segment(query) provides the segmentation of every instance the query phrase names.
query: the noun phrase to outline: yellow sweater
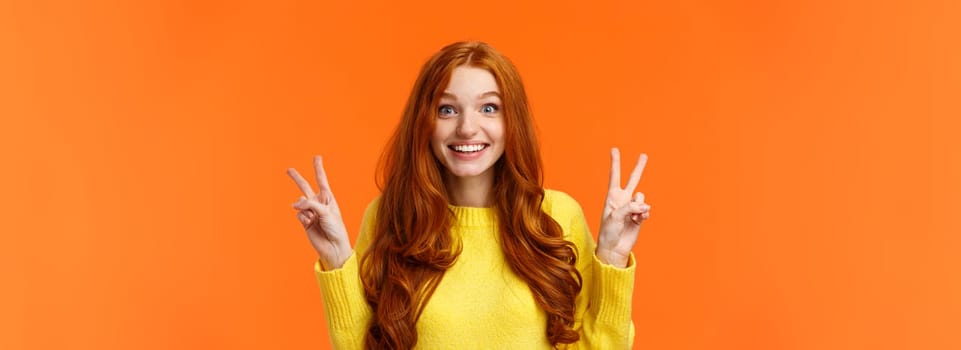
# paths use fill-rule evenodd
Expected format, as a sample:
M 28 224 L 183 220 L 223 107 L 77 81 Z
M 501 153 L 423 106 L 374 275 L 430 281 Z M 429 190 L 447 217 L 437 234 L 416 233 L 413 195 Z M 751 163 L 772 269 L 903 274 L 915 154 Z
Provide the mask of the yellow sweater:
M 527 284 L 511 270 L 501 250 L 495 212 L 492 208 L 451 207 L 457 217 L 452 224 L 451 233 L 460 237 L 463 249 L 456 262 L 446 273 L 425 307 L 416 327 L 418 334 L 417 349 L 552 349 L 546 337 L 546 314 L 538 307 Z M 580 333 L 580 341 L 567 347 L 577 349 L 627 349 L 633 345 L 634 329 L 631 317 L 631 303 L 634 280 L 634 260 L 632 255 L 626 269 L 620 269 L 600 262 L 594 254 L 595 244 L 587 226 L 581 207 L 573 198 L 563 192 L 546 190 L 542 209 L 563 227 L 565 238 L 577 246 L 577 267 L 583 278 L 583 287 L 576 300 L 575 327 Z M 366 208 L 354 254 L 338 269 L 324 272 L 317 261 L 314 269 L 325 303 L 325 312 L 334 349 L 361 349 L 372 312 L 365 299 L 358 271 L 358 256 L 367 249 L 376 218 L 376 200 Z

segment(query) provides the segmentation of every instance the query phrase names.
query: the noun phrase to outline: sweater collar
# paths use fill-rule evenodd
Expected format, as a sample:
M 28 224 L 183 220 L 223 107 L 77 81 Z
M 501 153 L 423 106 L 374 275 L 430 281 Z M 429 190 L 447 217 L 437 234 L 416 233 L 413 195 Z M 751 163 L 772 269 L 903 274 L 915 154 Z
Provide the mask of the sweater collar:
M 447 205 L 455 216 L 453 224 L 455 226 L 468 227 L 488 227 L 496 225 L 496 211 L 491 207 L 470 207 Z

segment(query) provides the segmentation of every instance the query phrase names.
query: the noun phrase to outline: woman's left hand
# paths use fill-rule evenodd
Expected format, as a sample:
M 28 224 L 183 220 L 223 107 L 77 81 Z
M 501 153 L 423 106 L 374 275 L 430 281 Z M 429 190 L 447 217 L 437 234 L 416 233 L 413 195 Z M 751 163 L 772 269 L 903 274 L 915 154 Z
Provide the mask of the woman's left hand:
M 650 206 L 644 202 L 644 194 L 640 192 L 634 193 L 647 162 L 647 154 L 641 154 L 631 174 L 626 188 L 621 188 L 620 175 L 620 156 L 618 148 L 612 148 L 611 155 L 611 168 L 609 188 L 600 225 L 596 255 L 601 262 L 622 268 L 626 267 L 633 247 L 637 240 L 642 221 L 648 219 L 650 214 Z

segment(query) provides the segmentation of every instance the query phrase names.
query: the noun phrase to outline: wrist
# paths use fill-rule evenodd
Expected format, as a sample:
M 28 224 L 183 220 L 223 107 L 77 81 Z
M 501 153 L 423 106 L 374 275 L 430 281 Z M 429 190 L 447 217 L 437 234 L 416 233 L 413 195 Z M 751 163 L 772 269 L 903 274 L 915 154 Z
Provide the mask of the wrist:
M 342 267 L 353 253 L 352 249 L 346 248 L 348 249 L 339 250 L 332 256 L 327 256 L 321 255 L 318 260 L 319 260 L 321 267 L 324 271 L 329 271 L 338 269 Z
M 622 254 L 609 250 L 602 249 L 598 248 L 595 253 L 597 257 L 602 263 L 610 265 L 619 268 L 626 268 L 630 257 L 630 253 Z

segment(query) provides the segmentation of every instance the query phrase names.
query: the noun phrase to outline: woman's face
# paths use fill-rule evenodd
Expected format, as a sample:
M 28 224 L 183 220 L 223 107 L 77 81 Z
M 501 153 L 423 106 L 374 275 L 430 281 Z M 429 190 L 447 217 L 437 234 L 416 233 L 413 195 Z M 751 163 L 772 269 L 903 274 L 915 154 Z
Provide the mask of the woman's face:
M 485 69 L 466 66 L 460 66 L 454 70 L 438 106 L 436 125 L 431 141 L 431 147 L 434 154 L 452 176 L 463 178 L 493 176 L 493 166 L 504 152 L 504 124 L 500 91 L 493 75 Z

